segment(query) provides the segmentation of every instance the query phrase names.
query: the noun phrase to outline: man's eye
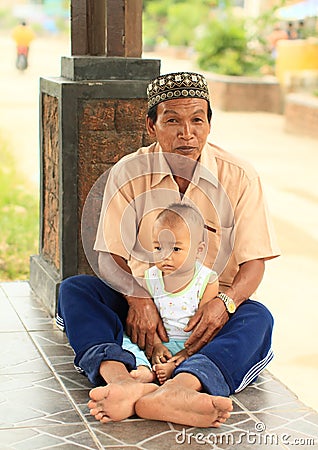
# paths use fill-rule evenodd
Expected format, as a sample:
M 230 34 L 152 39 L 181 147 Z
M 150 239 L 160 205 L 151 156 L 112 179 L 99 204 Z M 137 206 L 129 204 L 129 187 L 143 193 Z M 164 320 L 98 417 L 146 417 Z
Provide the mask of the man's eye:
M 159 246 L 158 246 L 153 249 L 156 251 L 161 251 L 161 247 Z

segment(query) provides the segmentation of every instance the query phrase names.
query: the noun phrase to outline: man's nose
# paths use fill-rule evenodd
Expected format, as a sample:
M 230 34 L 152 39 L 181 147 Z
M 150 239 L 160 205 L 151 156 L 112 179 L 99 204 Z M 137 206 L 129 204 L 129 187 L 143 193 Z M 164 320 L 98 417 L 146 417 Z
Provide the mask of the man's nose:
M 179 133 L 180 137 L 181 137 L 184 139 L 189 139 L 193 136 L 191 124 L 187 122 L 185 122 L 181 127 Z

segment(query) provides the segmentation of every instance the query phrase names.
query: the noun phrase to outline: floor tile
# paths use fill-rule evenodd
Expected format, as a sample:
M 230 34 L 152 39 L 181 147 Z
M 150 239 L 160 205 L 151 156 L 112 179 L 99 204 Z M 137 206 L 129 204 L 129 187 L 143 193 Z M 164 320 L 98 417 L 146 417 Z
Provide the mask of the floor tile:
M 0 309 L 1 313 L 0 318 L 0 332 L 19 331 L 25 331 L 22 323 L 19 318 L 8 299 L 0 289 Z
M 26 296 L 22 296 L 10 297 L 10 301 L 17 314 L 27 330 L 29 331 L 42 330 L 51 330 L 55 328 L 55 322 L 38 298 L 33 295 Z
M 0 441 L 2 445 L 11 450 L 40 450 L 50 448 L 67 450 L 76 449 L 87 449 L 96 450 L 98 447 L 90 434 L 81 423 L 80 425 L 66 425 L 39 427 L 16 429 L 12 433 L 12 430 L 0 430 Z
M 47 371 L 48 369 L 39 352 L 38 352 L 28 334 L 20 332 L 13 332 L 11 333 L 0 333 L 0 374 L 16 373 L 35 372 Z
M 1 287 L 6 294 L 10 297 L 18 297 L 22 296 L 24 297 L 33 295 L 33 293 L 29 284 L 27 281 L 21 281 L 13 282 L 9 281 L 11 282 L 1 282 Z
M 49 373 L 41 373 L 18 374 L 1 376 L 0 383 L 0 401 L 1 405 L 0 416 L 0 428 L 28 426 L 31 420 L 33 425 L 39 420 L 41 424 L 45 423 L 66 423 L 71 420 L 72 423 L 82 421 L 78 414 L 74 415 L 62 414 L 74 410 L 73 406 L 68 399 L 57 380 Z
M 141 443 L 142 447 L 148 450 L 185 450 L 192 449 L 190 450 L 214 449 L 216 446 L 208 444 L 198 435 L 195 436 L 183 434 L 180 432 L 170 431 L 163 435 L 155 436 L 151 438 L 146 441 Z
M 123 422 L 110 423 L 106 424 L 95 424 L 91 425 L 93 430 L 98 430 L 102 434 L 110 435 L 119 442 L 131 445 L 135 445 L 142 441 L 147 440 L 151 438 L 155 435 L 160 435 L 163 433 L 170 432 L 171 430 L 170 426 L 166 422 L 152 421 L 147 421 L 138 419 L 136 420 L 127 420 Z
M 74 353 L 67 340 L 66 334 L 57 329 L 43 331 L 31 332 L 30 335 L 41 353 L 50 366 L 55 370 L 66 370 L 75 371 L 73 362 L 74 360 Z
M 59 330 L 38 299 L 31 293 L 28 283 L 17 283 L 0 283 L 0 306 L 2 314 L 0 320 L 0 427 L 0 450 L 34 450 L 57 449 L 65 450 L 88 449 L 94 450 L 109 449 L 170 450 L 207 448 L 213 450 L 266 450 L 270 449 L 291 450 L 296 448 L 295 442 L 303 443 L 302 448 L 313 448 L 318 445 L 318 422 L 318 414 L 304 405 L 279 381 L 265 370 L 254 384 L 233 397 L 233 412 L 229 420 L 218 429 L 212 428 L 202 429 L 155 421 L 148 421 L 134 417 L 121 422 L 101 424 L 90 415 L 87 404 L 92 386 L 84 376 L 75 371 L 73 363 L 74 355 L 65 334 Z M 289 436 L 288 445 L 283 442 L 283 436 Z

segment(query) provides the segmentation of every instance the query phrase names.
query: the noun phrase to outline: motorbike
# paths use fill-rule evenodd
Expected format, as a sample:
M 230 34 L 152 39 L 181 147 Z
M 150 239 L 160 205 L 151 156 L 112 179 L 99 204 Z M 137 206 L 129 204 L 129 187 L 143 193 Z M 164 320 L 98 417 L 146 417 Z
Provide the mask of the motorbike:
M 23 71 L 27 69 L 28 65 L 28 47 L 24 46 L 18 46 L 17 48 L 17 52 L 16 67 L 19 71 Z

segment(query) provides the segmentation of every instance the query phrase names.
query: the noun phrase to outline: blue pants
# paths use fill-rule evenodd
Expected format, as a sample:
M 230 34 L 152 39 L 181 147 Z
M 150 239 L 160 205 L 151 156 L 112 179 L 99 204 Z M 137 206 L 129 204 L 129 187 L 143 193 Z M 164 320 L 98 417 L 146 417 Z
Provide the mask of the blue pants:
M 58 306 L 57 324 L 66 331 L 70 344 L 75 352 L 75 366 L 82 370 L 94 385 L 106 384 L 99 373 L 99 368 L 102 361 L 111 360 L 122 362 L 129 371 L 136 368 L 135 356 L 130 351 L 122 349 L 123 335 L 128 309 L 127 302 L 121 294 L 111 288 L 99 278 L 85 275 L 79 275 L 67 279 L 61 283 Z M 252 300 L 247 300 L 238 309 L 217 335 L 197 353 L 185 361 L 176 368 L 172 376 L 184 372 L 193 374 L 199 379 L 205 391 L 214 395 L 227 395 L 238 392 L 251 383 L 272 359 L 271 342 L 273 319 L 266 307 L 260 303 Z

